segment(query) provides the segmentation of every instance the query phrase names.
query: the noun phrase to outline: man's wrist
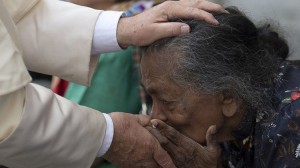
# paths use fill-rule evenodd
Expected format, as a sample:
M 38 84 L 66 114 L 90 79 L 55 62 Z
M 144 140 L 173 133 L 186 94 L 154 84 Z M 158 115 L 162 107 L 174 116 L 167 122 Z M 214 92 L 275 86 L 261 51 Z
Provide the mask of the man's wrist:
M 132 30 L 130 29 L 134 29 L 133 27 L 135 26 L 131 25 L 127 25 L 128 21 L 129 18 L 120 18 L 117 28 L 117 41 L 120 47 L 123 48 L 127 48 L 130 44 L 130 42 L 132 38 L 129 34 L 131 34 L 128 32 Z
M 113 122 L 111 118 L 108 114 L 103 113 L 104 117 L 106 121 L 106 130 L 104 139 L 101 147 L 98 152 L 97 157 L 101 157 L 107 152 L 110 147 L 111 146 L 114 134 L 114 127 Z
M 120 18 L 122 16 L 123 12 L 109 11 L 103 11 L 99 16 L 97 21 L 95 25 L 93 40 L 92 45 L 92 50 L 91 55 L 97 54 L 115 51 L 122 50 L 118 43 L 117 36 L 117 29 Z

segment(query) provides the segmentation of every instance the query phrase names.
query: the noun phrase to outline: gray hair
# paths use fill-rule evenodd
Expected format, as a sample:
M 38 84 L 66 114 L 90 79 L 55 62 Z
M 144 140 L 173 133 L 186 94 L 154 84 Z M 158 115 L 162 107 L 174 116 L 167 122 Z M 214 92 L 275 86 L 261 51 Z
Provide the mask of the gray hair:
M 287 57 L 289 51 L 286 42 L 275 33 L 267 24 L 258 28 L 246 17 L 236 9 L 230 8 L 226 8 L 231 14 L 216 14 L 214 15 L 220 24 L 216 26 L 201 21 L 191 20 L 175 20 L 187 23 L 191 28 L 191 33 L 187 35 L 159 40 L 151 45 L 144 48 L 143 53 L 146 54 L 149 52 L 159 54 L 163 52 L 173 56 L 175 63 L 171 61 L 172 65 L 171 77 L 179 84 L 184 87 L 193 89 L 208 94 L 216 94 L 221 93 L 231 96 L 240 100 L 248 107 L 253 108 L 261 108 L 266 97 L 266 89 L 270 89 L 280 62 Z

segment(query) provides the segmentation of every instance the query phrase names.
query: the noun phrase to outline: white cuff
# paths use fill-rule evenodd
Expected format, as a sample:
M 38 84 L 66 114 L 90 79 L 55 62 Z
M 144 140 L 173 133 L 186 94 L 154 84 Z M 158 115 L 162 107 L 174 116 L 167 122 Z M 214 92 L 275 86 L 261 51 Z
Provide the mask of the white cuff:
M 114 131 L 114 127 L 113 122 L 111 118 L 108 114 L 103 113 L 104 116 L 106 121 L 107 127 L 106 125 L 106 130 L 104 140 L 102 145 L 98 152 L 97 157 L 101 157 L 102 156 L 107 152 L 111 145 L 113 139 Z
M 117 41 L 117 28 L 119 20 L 123 13 L 124 12 L 108 11 L 103 11 L 98 18 L 98 19 L 95 26 L 93 39 L 92 50 L 92 55 L 97 54 L 108 52 L 117 51 L 122 50 Z

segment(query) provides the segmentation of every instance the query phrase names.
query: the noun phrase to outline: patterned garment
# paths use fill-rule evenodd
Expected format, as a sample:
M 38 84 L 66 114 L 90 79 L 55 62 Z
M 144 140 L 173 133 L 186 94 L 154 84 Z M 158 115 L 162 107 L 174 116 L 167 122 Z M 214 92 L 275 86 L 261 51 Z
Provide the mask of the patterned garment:
M 293 168 L 300 167 L 300 61 L 285 61 L 280 68 L 280 71 L 275 79 L 273 96 L 272 101 L 272 109 L 264 111 L 249 112 L 246 116 L 240 127 L 235 133 L 237 140 L 223 143 L 221 145 L 223 149 L 224 162 L 223 163 L 224 167 L 237 168 L 247 167 L 263 168 L 267 167 L 274 168 Z
M 165 1 L 167 0 L 131 0 L 131 1 L 119 3 L 116 4 L 111 7 L 110 10 L 123 11 L 125 12 L 126 16 L 132 16 L 140 13 L 147 9 L 148 9 Z

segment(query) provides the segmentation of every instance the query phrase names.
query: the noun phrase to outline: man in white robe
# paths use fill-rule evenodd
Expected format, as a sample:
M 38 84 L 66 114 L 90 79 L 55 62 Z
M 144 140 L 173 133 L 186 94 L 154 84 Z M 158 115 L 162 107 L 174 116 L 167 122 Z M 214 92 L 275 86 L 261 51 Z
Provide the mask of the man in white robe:
M 182 23 L 167 23 L 168 19 L 176 17 L 204 19 L 212 23 L 216 23 L 212 15 L 202 10 L 209 10 L 224 11 L 221 6 L 206 1 L 194 0 L 185 0 L 177 2 L 168 2 L 132 18 L 120 18 L 123 12 L 105 12 L 93 9 L 55 0 L 0 0 L 0 164 L 12 168 L 85 168 L 90 166 L 95 158 L 102 156 L 116 164 L 126 167 L 175 167 L 170 158 L 157 142 L 143 127 L 148 124 L 149 119 L 144 116 L 137 116 L 120 113 L 113 113 L 109 116 L 88 108 L 80 106 L 69 101 L 40 86 L 30 83 L 31 79 L 27 70 L 58 76 L 64 79 L 83 84 L 88 85 L 98 61 L 96 55 L 100 53 L 118 50 L 129 45 L 146 45 L 160 38 L 188 33 L 190 28 Z

